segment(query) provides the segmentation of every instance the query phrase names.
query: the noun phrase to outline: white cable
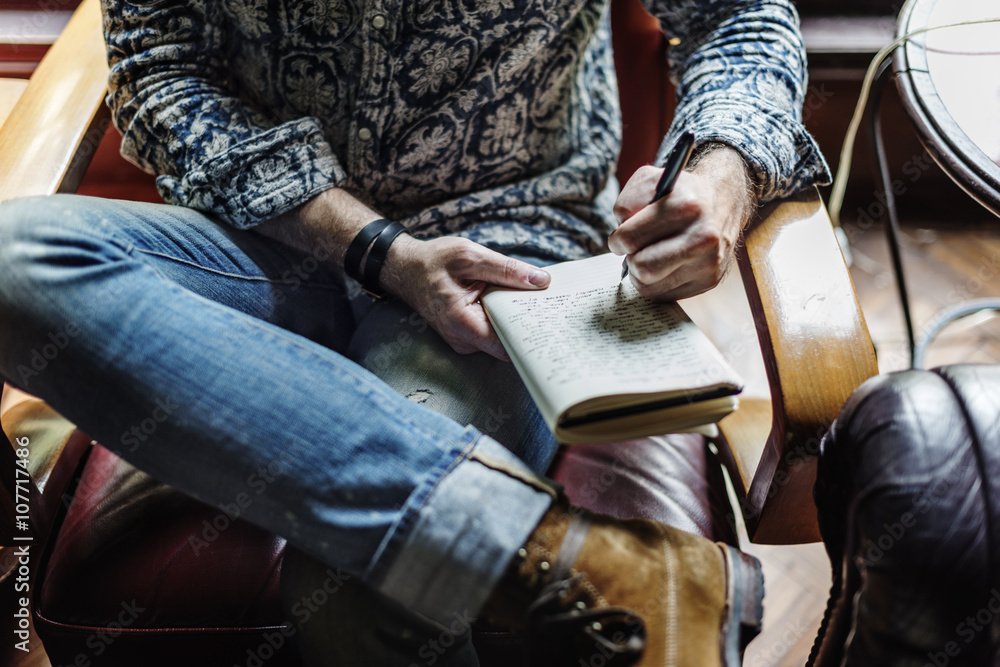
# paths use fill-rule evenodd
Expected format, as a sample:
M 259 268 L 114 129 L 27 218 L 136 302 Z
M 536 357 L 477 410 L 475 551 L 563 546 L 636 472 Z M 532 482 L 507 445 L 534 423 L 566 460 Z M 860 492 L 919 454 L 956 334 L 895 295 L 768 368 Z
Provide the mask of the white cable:
M 853 156 L 853 149 L 856 138 L 870 94 L 872 85 L 879 66 L 894 50 L 914 37 L 925 33 L 946 28 L 993 23 L 1000 23 L 1000 17 L 981 19 L 928 27 L 914 31 L 896 39 L 884 47 L 876 54 L 867 70 L 857 104 L 844 140 L 837 172 L 833 183 L 828 206 L 831 219 L 837 228 L 841 226 L 840 216 Z

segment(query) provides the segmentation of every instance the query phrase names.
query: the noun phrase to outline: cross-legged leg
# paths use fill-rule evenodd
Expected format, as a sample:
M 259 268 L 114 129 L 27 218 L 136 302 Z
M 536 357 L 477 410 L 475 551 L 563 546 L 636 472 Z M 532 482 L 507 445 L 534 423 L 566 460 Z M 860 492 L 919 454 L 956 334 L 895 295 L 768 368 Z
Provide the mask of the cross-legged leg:
M 8 381 L 42 397 L 95 438 L 111 446 L 139 468 L 196 497 L 218 505 L 246 493 L 253 501 L 243 515 L 321 560 L 356 574 L 368 585 L 407 606 L 446 622 L 453 608 L 477 608 L 551 502 L 551 488 L 494 440 L 399 395 L 375 376 L 338 353 L 354 329 L 339 280 L 324 270 L 304 271 L 308 258 L 252 234 L 225 229 L 202 215 L 180 208 L 68 197 L 6 202 L 0 209 L 0 370 Z M 135 447 L 127 438 L 131 428 L 154 414 L 167 416 Z

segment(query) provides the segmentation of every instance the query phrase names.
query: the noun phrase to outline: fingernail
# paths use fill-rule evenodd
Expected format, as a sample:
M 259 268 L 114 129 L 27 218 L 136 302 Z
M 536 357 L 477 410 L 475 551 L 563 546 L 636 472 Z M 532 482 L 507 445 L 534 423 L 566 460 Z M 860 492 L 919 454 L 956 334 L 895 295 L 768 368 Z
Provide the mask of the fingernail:
M 531 269 L 528 274 L 528 279 L 531 284 L 535 286 L 542 287 L 546 286 L 549 282 L 550 278 L 548 273 L 539 269 Z

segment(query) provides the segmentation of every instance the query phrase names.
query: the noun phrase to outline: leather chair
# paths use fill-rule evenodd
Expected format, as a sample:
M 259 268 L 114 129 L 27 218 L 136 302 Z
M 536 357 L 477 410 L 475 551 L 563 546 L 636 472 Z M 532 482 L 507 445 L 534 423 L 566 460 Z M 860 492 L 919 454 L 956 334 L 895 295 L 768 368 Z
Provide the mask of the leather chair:
M 0 410 L 7 435 L 28 436 L 32 444 L 32 520 L 38 548 L 32 591 L 34 622 L 53 664 L 74 664 L 81 656 L 95 665 L 173 665 L 196 658 L 200 664 L 297 664 L 296 654 L 288 649 L 277 595 L 284 541 L 190 499 L 140 473 L 61 418 L 39 400 L 8 389 Z M 744 235 L 739 264 L 764 359 L 771 399 L 744 400 L 742 407 L 724 421 L 716 445 L 731 476 L 748 531 L 755 541 L 782 543 L 816 541 L 819 537 L 811 496 L 819 440 L 850 392 L 876 370 L 874 351 L 843 259 L 817 192 L 812 190 L 765 207 Z M 97 0 L 84 0 L 67 28 L 39 66 L 0 130 L 0 201 L 17 196 L 76 191 L 97 141 L 109 124 L 103 100 L 107 70 Z M 666 46 L 655 22 L 635 0 L 614 3 L 614 29 L 626 133 L 620 175 L 652 158 L 670 116 L 670 92 L 663 55 Z M 679 468 L 654 447 L 631 455 L 629 470 L 591 504 L 596 510 L 664 516 L 692 514 L 685 508 L 671 507 L 671 492 L 659 471 Z M 589 481 L 600 478 L 600 458 L 568 449 L 549 472 L 582 501 Z M 709 474 L 684 484 L 721 494 L 721 470 L 700 444 L 688 452 L 698 470 Z M 703 515 L 689 528 L 717 538 L 731 535 L 732 509 L 729 516 Z M 10 448 L 0 448 L 0 480 L 10 480 L 14 457 Z

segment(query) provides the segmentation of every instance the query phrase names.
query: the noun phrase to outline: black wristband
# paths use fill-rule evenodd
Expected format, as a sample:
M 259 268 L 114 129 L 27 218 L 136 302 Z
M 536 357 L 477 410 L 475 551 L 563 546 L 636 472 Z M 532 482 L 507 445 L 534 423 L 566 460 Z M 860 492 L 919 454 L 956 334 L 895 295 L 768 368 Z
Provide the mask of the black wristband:
M 406 228 L 398 222 L 392 222 L 378 236 L 369 253 L 365 264 L 362 288 L 376 298 L 385 297 L 379 287 L 379 276 L 389 248 L 393 242 Z
M 378 219 L 365 226 L 353 239 L 344 256 L 344 271 L 347 276 L 359 282 L 362 282 L 361 261 L 368 246 L 392 223 L 387 219 Z

